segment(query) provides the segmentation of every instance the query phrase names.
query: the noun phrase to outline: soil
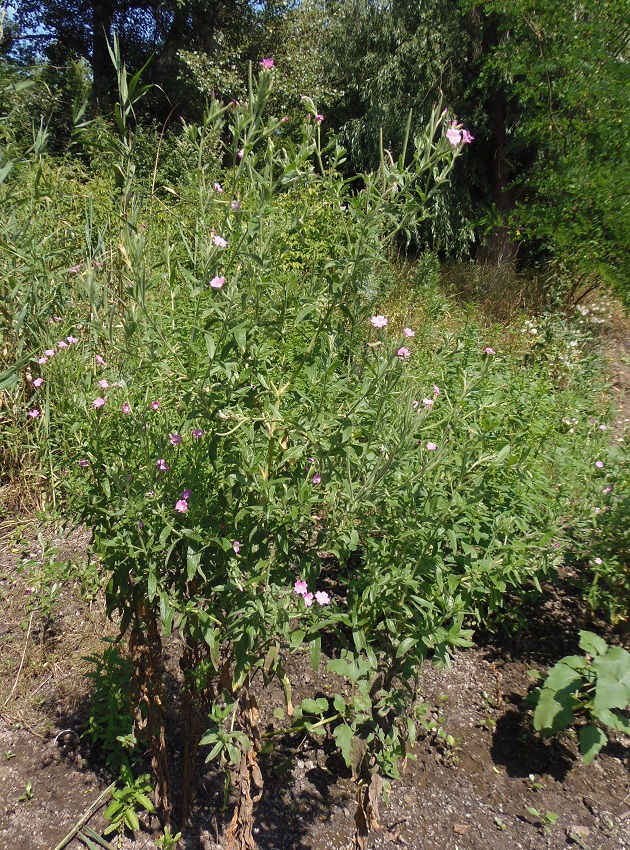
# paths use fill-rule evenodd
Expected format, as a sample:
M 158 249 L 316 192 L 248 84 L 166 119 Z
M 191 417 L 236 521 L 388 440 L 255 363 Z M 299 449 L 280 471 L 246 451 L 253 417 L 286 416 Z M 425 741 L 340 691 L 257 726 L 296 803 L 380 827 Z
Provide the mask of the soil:
M 509 606 L 510 613 L 493 633 L 476 634 L 476 646 L 461 652 L 448 670 L 425 664 L 421 686 L 427 710 L 440 730 L 422 737 L 379 815 L 379 826 L 366 841 L 366 848 L 406 848 L 410 850 L 558 850 L 569 846 L 589 850 L 630 850 L 630 738 L 616 733 L 590 767 L 581 761 L 574 731 L 543 741 L 533 732 L 530 713 L 522 702 L 531 685 L 528 669 L 545 670 L 563 655 L 577 650 L 579 628 L 593 628 L 612 642 L 628 645 L 628 632 L 611 633 L 602 623 L 586 624 L 574 572 L 567 570 L 556 584 L 544 587 L 539 598 Z M 85 532 L 61 533 L 27 519 L 0 524 L 0 597 L 4 615 L 0 624 L 0 850 L 53 850 L 88 813 L 88 826 L 101 836 L 106 825 L 103 814 L 111 777 L 83 734 L 89 709 L 88 655 L 102 650 L 103 638 L 115 636 L 115 625 L 106 619 L 101 593 L 95 592 L 91 603 L 80 582 L 87 541 Z M 288 737 L 280 739 L 265 776 L 264 795 L 254 810 L 254 834 L 259 850 L 345 850 L 354 846 L 355 785 L 327 739 L 306 739 L 295 755 L 292 768 L 280 776 L 275 769 L 301 741 Z M 186 850 L 223 850 L 232 806 L 223 806 L 223 781 L 210 766 L 200 764 L 201 774 L 193 827 L 183 844 Z M 43 537 L 58 551 L 56 559 L 76 562 L 76 583 L 64 587 L 44 620 L 33 602 L 42 599 L 33 575 L 34 563 L 41 562 Z M 630 417 L 630 342 L 625 321 L 609 333 L 610 356 L 621 419 Z M 295 700 L 332 690 L 334 676 L 312 671 L 306 655 L 295 660 L 289 677 L 297 683 Z M 157 818 L 146 815 L 137 834 L 109 838 L 117 850 L 156 850 L 161 831 Z M 283 701 L 273 688 L 260 696 L 263 725 L 275 723 L 273 712 Z M 174 676 L 179 646 L 169 645 Z M 66 845 L 71 850 L 86 847 L 76 836 Z
M 476 646 L 460 653 L 447 671 L 426 663 L 421 680 L 427 710 L 444 734 L 431 733 L 418 742 L 400 780 L 393 785 L 388 806 L 381 805 L 380 826 L 367 840 L 366 848 L 409 848 L 415 850 L 529 850 L 581 847 L 591 850 L 630 850 L 630 739 L 617 734 L 588 768 L 581 761 L 574 732 L 544 742 L 532 730 L 530 713 L 521 703 L 530 686 L 529 668 L 544 669 L 561 656 L 576 649 L 583 608 L 575 590 L 574 574 L 567 571 L 561 583 L 545 588 L 541 597 L 521 607 L 516 606 L 497 632 L 477 635 Z M 0 587 L 5 615 L 0 626 L 2 653 L 0 686 L 0 850 L 53 850 L 112 781 L 100 758 L 83 735 L 89 702 L 86 656 L 102 647 L 102 637 L 114 633 L 98 598 L 89 606 L 78 586 L 64 589 L 45 631 L 40 614 L 29 615 L 25 603 L 29 598 L 29 569 L 18 570 L 25 555 L 38 554 L 34 526 L 6 536 L 0 547 Z M 295 756 L 292 769 L 280 777 L 273 769 L 300 741 L 282 739 L 265 778 L 265 792 L 255 811 L 255 838 L 260 850 L 344 850 L 353 846 L 355 801 L 354 784 L 327 740 L 306 740 Z M 222 784 L 214 771 L 203 765 L 194 827 L 186 841 L 186 849 L 221 850 L 231 811 L 230 802 L 222 813 Z M 335 685 L 330 674 L 312 671 L 306 656 L 296 658 L 290 677 L 297 682 L 295 702 L 315 692 L 327 693 Z M 142 831 L 111 843 L 122 850 L 154 850 L 160 831 L 157 819 L 146 815 Z M 59 558 L 77 556 L 85 545 L 85 533 L 54 538 Z M 273 712 L 282 699 L 272 688 L 260 698 L 263 724 L 274 723 Z M 105 801 L 87 823 L 102 836 Z M 75 837 L 67 846 L 72 850 L 85 846 Z M 622 643 L 620 635 L 607 634 L 609 639 Z M 169 646 L 174 661 L 178 647 Z

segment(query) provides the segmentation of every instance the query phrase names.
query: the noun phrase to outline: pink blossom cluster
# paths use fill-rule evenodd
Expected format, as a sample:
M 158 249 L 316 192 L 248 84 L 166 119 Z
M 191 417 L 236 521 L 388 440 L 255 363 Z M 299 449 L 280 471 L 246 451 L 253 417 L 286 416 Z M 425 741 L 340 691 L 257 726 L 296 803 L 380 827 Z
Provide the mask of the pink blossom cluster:
M 474 139 L 474 138 L 469 131 L 465 129 L 454 120 L 446 133 L 446 137 L 451 145 L 456 146 L 461 143 L 466 144 L 470 144 Z
M 58 341 L 56 348 L 47 349 L 37 360 L 38 365 L 43 366 L 60 351 L 79 342 L 79 338 L 69 335 L 63 340 Z M 41 376 L 36 378 L 32 381 L 32 385 L 37 389 L 41 388 L 45 381 Z M 27 415 L 33 419 L 37 419 L 40 415 L 39 409 L 35 408 L 27 412 Z M 62 321 L 62 317 L 54 316 L 53 319 L 57 323 Z
M 321 606 L 329 605 L 331 601 L 329 595 L 326 591 L 316 591 L 314 594 L 308 591 L 308 585 L 304 580 L 298 579 L 295 583 L 293 588 L 295 593 L 303 598 L 305 606 L 308 608 L 312 606 L 314 599 Z
M 371 317 L 370 321 L 373 327 L 379 330 L 388 326 L 388 320 L 385 316 L 378 314 Z M 411 355 L 411 351 L 405 344 L 397 350 L 397 355 L 401 360 L 405 361 L 409 359 Z M 407 339 L 415 338 L 415 331 L 408 327 L 403 328 L 403 336 Z
M 187 512 L 188 508 L 188 501 L 192 494 L 192 490 L 188 489 L 184 489 L 180 495 L 180 498 L 176 502 L 175 507 L 175 511 L 179 513 L 183 513 Z

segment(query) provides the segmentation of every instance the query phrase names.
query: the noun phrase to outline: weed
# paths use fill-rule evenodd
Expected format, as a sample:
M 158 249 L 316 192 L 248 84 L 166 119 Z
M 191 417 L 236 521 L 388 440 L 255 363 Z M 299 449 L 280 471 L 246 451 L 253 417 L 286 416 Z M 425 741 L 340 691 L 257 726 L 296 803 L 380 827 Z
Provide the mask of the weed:
M 140 826 L 137 812 L 145 811 L 151 814 L 155 813 L 155 808 L 149 797 L 153 790 L 150 781 L 150 777 L 147 773 L 134 779 L 129 768 L 123 765 L 121 769 L 121 775 L 122 787 L 112 789 L 112 800 L 104 812 L 104 816 L 109 822 L 104 831 L 106 835 L 115 832 L 123 833 L 125 829 L 135 832 Z
M 534 728 L 544 737 L 549 737 L 569 727 L 579 718 L 584 717 L 591 722 L 580 727 L 579 734 L 580 748 L 585 764 L 589 764 L 609 739 L 601 728 L 602 725 L 626 733 L 630 731 L 630 723 L 622 711 L 630 705 L 630 654 L 623 647 L 609 646 L 600 636 L 588 631 L 580 631 L 580 648 L 585 652 L 584 656 L 567 656 L 556 663 L 550 670 L 541 687 L 535 689 L 528 700 L 535 705 L 534 718 Z
M 31 781 L 28 781 L 25 787 L 23 794 L 18 797 L 18 802 L 27 802 L 31 800 L 34 796 L 33 785 Z
M 559 814 L 549 811 L 542 813 L 530 806 L 526 806 L 525 808 L 531 815 L 537 819 L 540 830 L 545 834 L 550 834 L 555 824 L 559 818 Z

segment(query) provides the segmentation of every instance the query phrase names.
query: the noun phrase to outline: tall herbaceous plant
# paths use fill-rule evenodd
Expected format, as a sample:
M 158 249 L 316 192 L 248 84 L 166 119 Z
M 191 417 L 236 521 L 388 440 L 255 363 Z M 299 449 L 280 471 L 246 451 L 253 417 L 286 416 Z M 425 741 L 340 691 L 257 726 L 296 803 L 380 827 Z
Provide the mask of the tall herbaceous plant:
M 87 525 L 107 583 L 107 612 L 118 620 L 133 663 L 134 735 L 149 742 L 158 804 L 167 824 L 175 805 L 182 824 L 190 818 L 198 747 L 232 771 L 239 798 L 228 832 L 237 846 L 251 847 L 251 805 L 263 791 L 259 760 L 274 740 L 260 729 L 257 699 L 260 689 L 278 680 L 292 727 L 333 737 L 359 786 L 358 830 L 374 823 L 377 790 L 393 777 L 416 734 L 415 700 L 419 665 L 429 652 L 439 658 L 468 641 L 463 618 L 499 606 L 507 587 L 521 583 L 548 561 L 552 512 L 546 506 L 550 488 L 541 462 L 527 471 L 534 445 L 510 443 L 509 426 L 500 431 L 501 407 L 509 389 L 493 377 L 494 350 L 478 351 L 452 340 L 431 362 L 414 345 L 415 329 L 396 326 L 374 306 L 373 280 L 384 270 L 391 244 L 409 235 L 426 214 L 428 198 L 449 175 L 470 135 L 436 106 L 424 130 L 408 136 L 398 160 L 383 149 L 379 170 L 350 181 L 339 172 L 344 153 L 334 139 L 324 145 L 323 118 L 307 97 L 300 145 L 285 143 L 286 118 L 265 115 L 275 71 L 269 59 L 250 78 L 246 103 L 211 101 L 203 124 L 182 126 L 188 146 L 197 153 L 187 181 L 144 199 L 133 166 L 133 103 L 143 92 L 118 61 L 121 98 L 116 111 L 118 138 L 113 144 L 120 207 L 103 245 L 86 229 L 88 247 L 69 272 L 82 281 L 84 300 L 58 343 L 32 356 L 29 420 L 35 442 L 45 438 L 58 479 L 56 500 Z M 175 632 L 181 639 L 183 771 L 181 799 L 173 793 L 164 720 L 163 642 Z M 339 693 L 293 705 L 288 657 L 306 651 L 314 668 L 319 666 L 323 638 Z M 205 152 L 219 145 L 223 162 L 207 161 Z

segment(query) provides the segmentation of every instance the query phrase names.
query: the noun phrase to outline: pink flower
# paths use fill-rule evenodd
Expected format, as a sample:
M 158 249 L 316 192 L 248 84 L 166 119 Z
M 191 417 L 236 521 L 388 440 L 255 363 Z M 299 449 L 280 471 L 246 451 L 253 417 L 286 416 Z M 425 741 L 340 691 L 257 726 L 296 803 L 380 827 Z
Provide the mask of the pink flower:
M 200 438 L 204 436 L 205 432 L 201 429 L 192 429 L 192 436 L 195 438 Z
M 397 356 L 402 359 L 405 360 L 409 358 L 411 353 L 409 349 L 406 347 L 401 347 L 397 352 Z
M 261 67 L 265 70 L 270 70 L 274 68 L 274 60 L 271 58 L 263 58 L 259 63 Z
M 415 332 L 411 329 L 407 327 L 403 329 L 403 333 L 406 338 L 411 338 L 415 336 Z
M 238 151 L 238 156 L 241 160 L 244 156 L 244 154 L 245 152 L 243 148 Z
M 456 146 L 462 141 L 462 137 L 460 132 L 454 127 L 450 127 L 446 132 L 446 137 L 452 146 Z
M 313 475 L 312 482 L 313 484 L 317 485 L 321 483 L 321 475 L 317 472 Z
M 28 416 L 29 416 L 34 419 L 38 418 L 40 415 L 40 411 L 36 409 L 31 409 L 33 410 L 28 411 Z
M 213 187 L 215 192 L 218 193 L 223 193 L 223 189 L 219 182 L 214 182 Z
M 105 364 L 105 360 L 100 355 L 96 355 L 95 358 L 96 362 L 100 365 L 104 366 Z
M 176 501 L 175 507 L 175 511 L 179 513 L 183 513 L 187 512 L 188 508 L 188 504 L 185 499 L 181 499 Z
M 101 397 L 99 397 L 92 402 L 92 406 L 97 409 L 101 408 L 105 405 L 106 401 Z
M 80 272 L 84 264 L 80 263 L 70 268 L 69 271 L 71 273 L 76 273 Z
M 605 431 L 607 430 L 607 426 L 605 424 L 601 424 L 599 427 L 599 428 L 601 431 Z
M 304 603 L 307 608 L 312 606 L 313 602 L 313 598 L 314 598 L 312 593 L 305 593 L 307 594 L 303 595 Z
M 37 388 L 41 387 L 44 381 L 41 377 L 37 378 L 33 381 L 33 386 Z
M 596 515 L 597 514 L 601 513 L 601 508 L 599 507 L 595 507 L 594 511 Z
M 302 596 L 306 595 L 308 591 L 307 583 L 303 580 L 299 579 L 295 583 L 293 588 L 295 593 Z
M 57 323 L 63 322 L 62 321 L 62 317 L 57 316 L 53 316 L 53 321 Z
M 432 388 L 433 390 L 434 396 L 436 396 L 436 397 L 440 395 L 440 388 L 435 385 L 434 384 Z
M 78 338 L 75 337 L 70 335 L 66 339 L 69 345 L 78 343 L 79 342 Z
M 377 315 L 372 317 L 370 321 L 373 326 L 378 329 L 386 327 L 388 322 L 387 318 L 381 315 Z
M 54 349 L 50 349 L 48 350 L 47 350 L 43 353 L 47 356 L 45 357 L 51 358 L 55 356 L 56 352 Z
M 598 461 L 594 463 L 597 468 L 602 468 L 604 467 L 604 463 L 601 461 Z
M 64 340 L 60 340 L 57 345 L 58 349 L 64 349 L 68 347 L 68 345 Z
M 169 466 L 165 460 L 160 458 L 157 462 L 157 469 L 163 472 L 167 472 L 169 470 Z
M 125 415 L 131 414 L 131 409 L 130 405 L 126 402 L 122 405 L 122 410 L 123 414 L 127 414 Z
M 612 487 L 610 486 L 606 486 L 601 492 L 605 494 L 608 493 L 612 491 Z
M 188 489 L 184 489 L 180 495 L 180 498 L 185 500 L 189 499 L 192 494 L 192 490 Z
M 231 202 L 231 208 L 233 211 L 237 211 L 241 209 L 242 204 L 241 201 L 235 200 Z
M 225 276 L 216 276 L 210 280 L 210 287 L 217 289 L 222 288 L 225 283 Z
M 103 389 L 107 389 L 109 386 L 107 379 L 103 379 L 98 382 L 99 387 Z
M 462 131 L 462 142 L 465 144 L 470 144 L 474 139 L 474 137 L 468 130 L 464 129 Z
M 176 433 L 169 433 L 169 437 L 170 443 L 174 446 L 181 444 L 182 440 L 182 438 L 180 434 Z
M 330 598 L 328 593 L 324 591 L 317 591 L 315 594 L 315 598 L 319 605 L 323 606 L 324 605 L 330 605 Z
M 212 240 L 214 245 L 218 247 L 225 248 L 227 247 L 227 241 L 222 237 L 218 235 L 215 235 Z
M 434 404 L 435 403 L 433 399 L 423 398 L 423 403 L 429 410 Z
M 160 401 L 154 400 L 150 405 L 153 411 L 157 411 L 158 410 L 160 405 L 159 402 Z
M 486 347 L 484 350 L 484 354 L 489 355 L 494 355 L 497 353 L 490 347 Z
M 86 459 L 82 459 L 78 461 L 80 467 L 84 468 L 88 467 L 89 463 Z
M 315 121 L 317 124 L 321 124 L 323 122 L 324 118 L 325 117 L 321 114 L 317 114 L 315 117 Z
M 601 565 L 603 562 L 601 558 L 597 557 L 594 559 L 594 563 L 598 565 Z
M 241 549 L 241 545 L 239 541 L 238 540 L 234 540 L 232 545 L 233 551 L 234 549 L 235 554 L 239 554 Z
M 37 361 L 39 365 L 43 365 L 47 363 L 48 361 L 48 357 L 42 356 Z
M 437 449 L 437 445 L 435 443 L 431 442 L 427 442 L 426 446 L 427 450 L 431 451 L 435 451 Z

